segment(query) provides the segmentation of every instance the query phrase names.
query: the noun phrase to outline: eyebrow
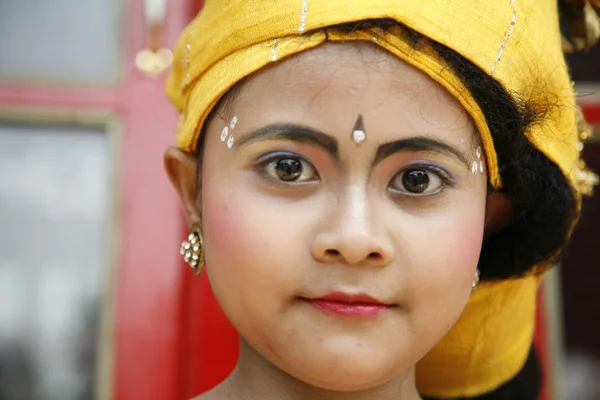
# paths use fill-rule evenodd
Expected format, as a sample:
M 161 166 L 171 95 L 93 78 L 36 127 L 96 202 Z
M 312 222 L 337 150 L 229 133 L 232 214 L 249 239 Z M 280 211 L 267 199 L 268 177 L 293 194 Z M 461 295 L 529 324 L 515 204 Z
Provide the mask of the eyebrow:
M 330 136 L 323 132 L 306 126 L 295 124 L 278 123 L 268 125 L 253 132 L 237 141 L 237 145 L 240 147 L 264 140 L 287 140 L 315 145 L 322 148 L 326 151 L 337 161 L 339 161 L 339 147 L 337 139 Z M 423 152 L 431 152 L 453 157 L 459 160 L 466 168 L 470 168 L 470 162 L 460 149 L 444 141 L 423 136 L 419 136 L 400 140 L 383 144 L 378 148 L 372 164 L 372 168 L 384 159 L 398 152 L 404 151 Z
M 430 152 L 453 157 L 458 159 L 467 169 L 470 168 L 470 162 L 461 150 L 451 144 L 447 143 L 443 141 L 422 136 L 399 140 L 381 145 L 378 149 L 372 164 L 373 167 L 386 158 L 395 153 L 402 151 L 425 152 Z
M 292 141 L 312 144 L 321 147 L 330 154 L 337 160 L 339 160 L 339 150 L 338 141 L 334 138 L 318 130 L 301 125 L 293 124 L 272 124 L 257 130 L 242 138 L 238 142 L 239 147 L 264 140 L 288 140 Z

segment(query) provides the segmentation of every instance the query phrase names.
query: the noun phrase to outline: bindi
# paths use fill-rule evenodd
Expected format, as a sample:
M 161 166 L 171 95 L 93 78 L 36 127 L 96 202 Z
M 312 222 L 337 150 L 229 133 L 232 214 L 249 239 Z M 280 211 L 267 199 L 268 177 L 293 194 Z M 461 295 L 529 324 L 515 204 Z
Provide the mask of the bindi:
M 365 141 L 366 139 L 366 133 L 364 128 L 363 115 L 359 114 L 354 126 L 351 137 L 352 138 L 350 139 L 358 145 Z

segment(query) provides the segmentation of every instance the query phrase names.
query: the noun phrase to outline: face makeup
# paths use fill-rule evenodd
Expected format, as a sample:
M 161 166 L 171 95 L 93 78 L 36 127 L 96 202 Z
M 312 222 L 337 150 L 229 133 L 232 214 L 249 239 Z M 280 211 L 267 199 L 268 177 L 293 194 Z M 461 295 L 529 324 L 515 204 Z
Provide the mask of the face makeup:
M 221 142 L 226 142 L 226 145 L 228 149 L 232 148 L 235 142 L 235 140 L 233 134 L 229 135 L 231 129 L 232 132 L 233 130 L 236 126 L 238 122 L 238 118 L 237 115 L 234 115 L 231 120 L 229 124 L 223 128 L 221 132 L 220 137 Z
M 329 314 L 348 317 L 365 318 L 370 318 L 375 317 L 395 306 L 390 304 L 386 304 L 364 293 L 353 294 L 349 294 L 341 292 L 333 292 L 324 296 L 311 299 L 305 299 L 308 303 L 316 308 Z
M 328 43 L 290 58 L 282 59 L 253 76 L 253 83 L 242 87 L 232 101 L 236 117 L 209 125 L 202 167 L 202 220 L 210 285 L 221 307 L 246 344 L 243 352 L 261 351 L 243 360 L 263 358 L 272 369 L 259 372 L 271 375 L 274 366 L 295 379 L 324 390 L 367 390 L 377 383 L 401 378 L 443 337 L 461 313 L 470 295 L 481 249 L 487 193 L 487 178 L 478 173 L 484 154 L 473 135 L 473 126 L 460 104 L 430 78 L 368 43 L 356 57 L 356 44 Z M 364 57 L 390 64 L 390 68 L 376 68 Z M 430 188 L 423 192 L 411 190 L 421 184 Z M 356 95 L 348 96 L 350 81 Z M 368 142 L 365 126 L 369 122 Z M 475 160 L 475 175 L 470 173 Z
M 484 163 L 482 159 L 482 150 L 481 146 L 478 146 L 475 152 L 475 155 L 477 160 L 473 161 L 471 169 L 471 172 L 474 174 L 478 173 L 485 174 L 485 168 Z
M 365 141 L 366 139 L 366 133 L 364 128 L 363 117 L 360 113 L 355 123 L 351 137 L 352 141 L 356 143 L 358 145 Z

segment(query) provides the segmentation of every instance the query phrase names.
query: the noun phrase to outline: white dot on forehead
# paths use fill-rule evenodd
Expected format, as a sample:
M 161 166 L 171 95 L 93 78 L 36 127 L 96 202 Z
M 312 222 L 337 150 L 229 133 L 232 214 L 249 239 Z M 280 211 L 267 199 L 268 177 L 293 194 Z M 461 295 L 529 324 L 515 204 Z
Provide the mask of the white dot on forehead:
M 227 146 L 230 150 L 233 147 L 235 139 L 234 138 L 232 134 L 227 141 Z
M 480 161 L 479 164 L 480 172 L 483 173 L 485 172 L 484 164 L 483 161 Z
M 476 154 L 477 158 L 481 158 L 481 148 L 479 145 L 476 150 Z
M 225 126 L 222 131 L 220 137 L 220 138 L 223 143 L 226 139 L 228 135 L 229 130 L 227 126 Z
M 366 137 L 366 135 L 364 131 L 362 130 L 354 130 L 353 133 L 352 138 L 355 143 L 359 144 L 365 141 Z
M 230 128 L 233 129 L 235 128 L 238 122 L 238 119 L 236 115 L 234 115 L 230 123 Z

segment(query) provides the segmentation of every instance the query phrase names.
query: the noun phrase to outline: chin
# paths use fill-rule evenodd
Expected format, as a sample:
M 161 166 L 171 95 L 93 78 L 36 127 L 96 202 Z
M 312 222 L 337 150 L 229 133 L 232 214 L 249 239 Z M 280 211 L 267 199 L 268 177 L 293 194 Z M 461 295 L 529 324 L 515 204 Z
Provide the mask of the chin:
M 296 373 L 291 372 L 296 378 L 313 386 L 332 391 L 358 391 L 370 389 L 390 381 L 400 376 L 412 367 L 408 365 L 405 371 L 400 365 L 400 357 L 394 361 L 390 360 L 364 354 L 368 352 L 354 350 L 354 352 L 342 357 L 338 355 L 328 355 L 324 351 L 322 356 L 313 358 L 302 365 L 296 364 Z
M 317 374 L 312 370 L 310 374 L 306 374 L 296 377 L 313 386 L 323 389 L 334 391 L 347 392 L 361 391 L 374 388 L 394 379 L 399 375 L 389 374 L 380 374 L 360 368 L 353 368 L 349 367 L 341 371 L 338 369 L 334 371 L 331 370 L 325 371 L 321 374 Z

